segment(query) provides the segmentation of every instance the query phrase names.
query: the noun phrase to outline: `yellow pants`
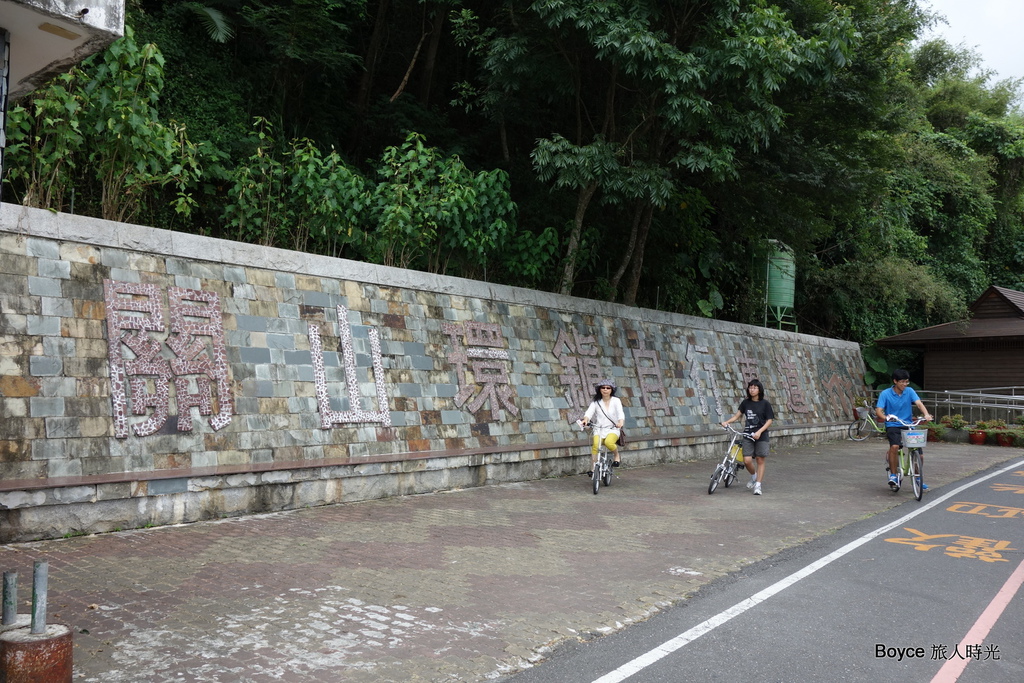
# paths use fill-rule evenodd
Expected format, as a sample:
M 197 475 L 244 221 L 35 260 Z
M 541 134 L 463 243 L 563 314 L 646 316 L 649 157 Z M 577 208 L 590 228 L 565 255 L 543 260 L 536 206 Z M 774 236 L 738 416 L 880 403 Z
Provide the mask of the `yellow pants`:
M 604 444 L 609 451 L 614 452 L 617 450 L 617 442 L 619 437 L 617 433 L 613 432 L 609 432 L 605 437 Z M 600 437 L 598 434 L 594 434 L 592 444 L 592 455 L 596 456 L 598 454 L 600 443 Z

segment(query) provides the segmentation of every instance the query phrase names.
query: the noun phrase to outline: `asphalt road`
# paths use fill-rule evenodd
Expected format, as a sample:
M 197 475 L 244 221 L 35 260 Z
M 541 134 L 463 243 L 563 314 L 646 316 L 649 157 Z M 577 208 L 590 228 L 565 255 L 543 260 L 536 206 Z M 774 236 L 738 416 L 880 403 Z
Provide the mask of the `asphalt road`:
M 907 503 L 747 567 L 702 589 L 691 599 L 646 622 L 614 635 L 561 651 L 533 669 L 509 678 L 509 683 L 549 681 L 612 683 L 616 681 L 670 682 L 703 681 L 922 681 L 974 683 L 1018 683 L 1024 680 L 1024 492 L 1024 460 L 1019 459 L 927 493 L 921 503 L 915 501 L 908 487 L 899 493 Z

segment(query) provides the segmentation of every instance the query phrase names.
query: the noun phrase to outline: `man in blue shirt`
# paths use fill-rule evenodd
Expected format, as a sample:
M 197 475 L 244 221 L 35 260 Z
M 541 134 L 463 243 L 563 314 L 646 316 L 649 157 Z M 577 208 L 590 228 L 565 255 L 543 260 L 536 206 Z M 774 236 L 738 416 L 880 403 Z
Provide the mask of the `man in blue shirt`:
M 890 445 L 888 451 L 889 474 L 888 483 L 893 492 L 899 491 L 899 480 L 896 474 L 898 467 L 898 455 L 902 442 L 902 432 L 909 428 L 897 421 L 886 421 L 887 417 L 892 415 L 909 424 L 913 417 L 913 407 L 916 406 L 923 415 L 926 421 L 931 421 L 932 417 L 913 388 L 910 387 L 909 373 L 903 369 L 895 369 L 892 376 L 893 386 L 881 392 L 876 403 L 876 415 L 879 421 L 885 421 L 886 433 Z M 921 462 L 921 486 L 923 491 L 928 488 L 923 481 L 923 452 Z

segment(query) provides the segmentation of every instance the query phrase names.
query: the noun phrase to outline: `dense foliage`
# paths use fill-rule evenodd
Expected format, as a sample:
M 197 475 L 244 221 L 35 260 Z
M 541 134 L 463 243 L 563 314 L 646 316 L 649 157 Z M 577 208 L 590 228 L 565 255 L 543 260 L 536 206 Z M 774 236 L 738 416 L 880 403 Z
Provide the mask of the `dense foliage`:
M 1024 289 L 1024 122 L 1017 108 L 1020 82 L 993 82 L 970 50 L 936 41 L 914 45 L 932 20 L 914 0 L 534 0 L 130 0 L 127 36 L 10 109 L 6 191 L 27 204 L 296 249 L 752 323 L 764 321 L 765 257 L 771 239 L 791 246 L 798 268 L 796 315 L 802 331 L 862 341 L 963 317 L 967 305 L 990 283 Z

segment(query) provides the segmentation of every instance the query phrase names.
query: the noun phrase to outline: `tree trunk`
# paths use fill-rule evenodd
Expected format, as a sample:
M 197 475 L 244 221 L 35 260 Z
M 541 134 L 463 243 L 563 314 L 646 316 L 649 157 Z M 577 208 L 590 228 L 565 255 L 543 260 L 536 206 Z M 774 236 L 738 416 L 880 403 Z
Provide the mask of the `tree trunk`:
M 617 293 L 619 284 L 631 260 L 633 254 L 640 225 L 642 221 L 650 222 L 653 208 L 650 204 L 645 204 L 642 200 L 638 200 L 635 207 L 634 214 L 634 218 L 629 236 L 621 262 L 611 281 L 611 285 L 613 296 L 613 301 Z
M 369 102 L 374 78 L 381 53 L 381 45 L 386 25 L 390 0 L 379 0 L 372 34 L 364 61 L 364 68 L 357 93 L 355 98 L 356 122 L 351 131 L 350 145 L 354 146 L 362 138 L 362 125 Z
M 635 249 L 635 255 L 632 259 L 632 265 L 625 295 L 623 301 L 626 305 L 635 306 L 639 282 L 641 275 L 645 246 L 653 216 L 653 206 L 648 205 L 648 209 L 644 214 L 644 219 L 641 223 L 638 231 Z
M 433 82 L 440 40 L 443 33 L 446 16 L 444 6 L 438 9 L 431 31 L 431 38 L 426 55 L 419 92 L 419 101 L 424 108 L 429 107 L 430 94 Z
M 416 49 L 405 74 L 395 93 L 390 97 L 390 102 L 394 102 L 402 93 L 407 85 L 415 66 L 424 41 L 427 37 L 427 33 L 423 33 L 417 45 Z
M 592 181 L 586 186 L 580 189 L 575 217 L 566 254 L 566 258 L 559 289 L 560 294 L 570 295 L 574 282 L 576 265 L 582 230 L 583 221 L 586 210 L 598 186 L 597 181 Z

